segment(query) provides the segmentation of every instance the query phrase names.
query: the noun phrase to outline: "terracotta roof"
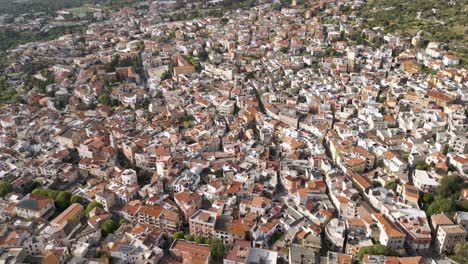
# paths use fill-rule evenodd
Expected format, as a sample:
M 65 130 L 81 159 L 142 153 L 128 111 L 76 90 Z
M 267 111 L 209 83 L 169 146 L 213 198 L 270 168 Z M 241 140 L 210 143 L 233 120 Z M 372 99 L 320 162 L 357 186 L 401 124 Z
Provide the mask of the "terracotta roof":
M 50 222 L 53 224 L 55 224 L 60 226 L 64 224 L 68 221 L 74 218 L 83 213 L 84 209 L 82 205 L 78 203 L 72 203 L 68 208 Z

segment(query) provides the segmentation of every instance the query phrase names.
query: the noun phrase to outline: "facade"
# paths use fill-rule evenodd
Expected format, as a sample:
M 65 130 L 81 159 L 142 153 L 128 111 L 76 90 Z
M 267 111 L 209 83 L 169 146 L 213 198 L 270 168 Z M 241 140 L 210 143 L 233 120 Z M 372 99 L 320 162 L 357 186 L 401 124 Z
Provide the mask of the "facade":
M 439 254 L 446 253 L 452 253 L 457 243 L 460 243 L 466 240 L 467 231 L 460 225 L 442 225 L 438 227 L 437 232 L 434 243 L 436 249 Z
M 42 218 L 47 219 L 53 215 L 55 211 L 55 207 L 53 199 L 44 196 L 33 194 L 31 193 L 23 198 L 16 206 L 16 214 L 21 217 L 26 219 L 37 218 Z
M 377 225 L 380 230 L 379 240 L 380 244 L 386 246 L 390 249 L 395 251 L 404 248 L 406 238 L 405 234 L 388 219 L 388 218 L 381 214 L 373 214 L 372 217 L 377 221 Z
M 175 211 L 166 209 L 160 205 L 144 205 L 138 210 L 137 217 L 137 222 L 158 227 L 163 231 L 171 234 L 177 231 L 181 225 L 181 221 L 179 213 Z
M 192 235 L 199 235 L 206 238 L 210 238 L 215 235 L 215 225 L 217 217 L 216 213 L 214 212 L 204 210 L 200 209 L 195 214 L 191 216 L 189 221 L 190 233 Z

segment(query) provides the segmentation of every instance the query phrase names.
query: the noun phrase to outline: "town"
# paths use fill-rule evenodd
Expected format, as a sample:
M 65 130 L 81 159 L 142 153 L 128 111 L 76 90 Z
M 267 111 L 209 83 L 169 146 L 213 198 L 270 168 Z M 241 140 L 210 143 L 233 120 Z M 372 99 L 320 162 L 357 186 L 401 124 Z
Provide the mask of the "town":
M 427 39 L 421 30 L 411 36 L 374 27 L 368 28 L 359 13 L 368 4 L 362 0 L 329 0 L 251 1 L 239 7 L 226 3 L 235 1 L 159 1 L 138 1 L 108 13 L 97 7 L 57 11 L 48 26 L 66 23 L 86 29 L 50 39 L 25 43 L 8 50 L 8 61 L 0 85 L 0 263 L 103 263 L 200 263 L 249 264 L 363 263 L 372 264 L 397 263 L 433 264 L 468 263 L 468 128 L 467 124 L 468 78 L 465 61 L 445 43 Z M 25 15 L 0 21 L 16 29 L 45 21 Z

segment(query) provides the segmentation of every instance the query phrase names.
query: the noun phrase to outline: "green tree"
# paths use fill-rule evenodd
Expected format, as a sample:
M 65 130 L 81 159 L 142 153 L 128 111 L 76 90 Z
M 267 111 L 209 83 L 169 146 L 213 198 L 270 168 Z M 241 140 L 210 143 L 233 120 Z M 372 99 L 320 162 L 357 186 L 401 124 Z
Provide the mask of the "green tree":
M 99 203 L 95 201 L 91 201 L 93 202 L 90 202 L 87 206 L 85 210 L 85 215 L 88 219 L 89 217 L 89 212 L 96 207 L 101 207 L 103 206 Z
M 452 214 L 454 213 L 456 209 L 454 200 L 453 199 L 449 197 L 448 198 L 444 198 L 438 197 L 440 198 L 435 199 L 433 203 L 430 204 L 426 212 L 428 216 L 435 214 L 443 213 Z
M 394 182 L 390 182 L 386 187 L 394 191 L 395 192 L 398 186 L 398 183 Z
M 77 203 L 82 204 L 83 202 L 83 198 L 80 196 L 76 195 L 72 195 L 70 199 L 70 203 Z
M 0 181 L 0 197 L 4 197 L 5 195 L 13 190 L 12 184 L 8 182 L 4 181 Z
M 117 225 L 113 220 L 109 219 L 103 222 L 101 226 L 101 232 L 104 237 L 113 232 L 117 229 L 118 226 Z
M 201 61 L 206 61 L 209 57 L 209 55 L 207 51 L 205 50 L 203 50 L 198 53 L 198 57 L 199 57 Z
M 202 236 L 198 235 L 196 235 L 194 239 L 195 242 L 199 244 L 203 244 L 204 242 L 204 238 Z
M 30 193 L 38 187 L 41 185 L 38 182 L 34 181 L 27 183 L 22 189 L 22 193 L 25 194 L 25 195 Z
M 194 240 L 194 236 L 190 234 L 188 234 L 184 236 L 184 239 L 188 241 L 193 241 Z
M 130 223 L 127 219 L 123 218 L 122 217 L 119 221 L 119 226 Z
M 161 80 L 166 80 L 172 78 L 172 72 L 168 70 L 164 72 L 163 72 L 161 76 Z
M 457 175 L 450 175 L 452 176 L 447 176 L 442 179 L 440 183 L 440 185 L 436 190 L 437 193 L 443 197 L 453 195 L 457 196 L 462 184 L 462 179 Z
M 220 239 L 216 238 L 212 238 L 210 242 L 210 247 L 211 253 L 214 258 L 220 258 L 224 256 L 225 252 L 225 246 L 223 242 Z
M 184 231 L 178 231 L 176 232 L 172 235 L 172 239 L 175 240 L 179 239 L 183 237 L 184 237 Z
M 70 205 L 71 193 L 69 192 L 59 192 L 56 197 L 55 202 L 56 207 L 58 210 L 59 211 L 63 211 Z
M 107 94 L 103 94 L 98 97 L 98 102 L 101 104 L 105 105 L 110 106 L 112 102 L 111 97 Z
M 383 245 L 377 244 L 375 245 L 364 247 L 361 248 L 356 255 L 356 256 L 358 260 L 359 258 L 360 262 L 365 254 L 378 255 L 382 255 L 387 256 L 396 255 L 396 253 L 391 251 L 390 249 Z
M 460 242 L 455 246 L 454 251 L 454 259 L 460 263 L 468 263 L 468 241 L 463 241 L 465 242 Z

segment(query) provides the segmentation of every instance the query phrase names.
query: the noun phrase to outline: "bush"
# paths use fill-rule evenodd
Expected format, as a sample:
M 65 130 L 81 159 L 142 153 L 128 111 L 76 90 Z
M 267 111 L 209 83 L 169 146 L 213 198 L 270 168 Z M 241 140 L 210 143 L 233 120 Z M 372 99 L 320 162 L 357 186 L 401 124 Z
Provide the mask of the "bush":
M 183 237 L 184 237 L 184 231 L 178 231 L 176 232 L 172 235 L 172 239 L 175 240 L 179 239 Z
M 90 217 L 89 214 L 92 209 L 96 207 L 101 207 L 102 209 L 102 205 L 99 203 L 95 201 L 92 201 L 92 202 L 88 204 L 85 210 L 85 215 L 88 219 Z
M 101 226 L 101 232 L 103 237 L 107 236 L 109 234 L 114 232 L 118 227 L 116 223 L 113 220 L 109 219 L 104 221 Z
M 4 197 L 5 195 L 13 190 L 13 188 L 11 184 L 11 183 L 4 181 L 0 181 L 0 197 Z
M 210 240 L 210 248 L 212 256 L 216 258 L 220 258 L 224 256 L 225 252 L 225 246 L 223 242 L 219 239 L 218 238 L 214 238 Z
M 72 193 L 67 191 L 61 191 L 39 187 L 32 191 L 33 194 L 42 195 L 42 196 L 46 196 L 54 200 L 55 204 L 56 207 L 59 212 L 64 211 L 71 203 Z
M 193 241 L 194 240 L 194 236 L 190 234 L 188 234 L 184 236 L 184 239 L 188 241 Z
M 82 204 L 83 202 L 83 198 L 77 195 L 72 195 L 70 201 L 72 203 L 77 203 Z
M 202 236 L 198 235 L 196 235 L 194 239 L 195 242 L 199 244 L 203 244 L 204 242 L 204 238 Z
M 356 258 L 360 260 L 361 261 L 364 255 L 368 254 L 373 255 L 377 255 L 392 256 L 397 255 L 397 254 L 385 246 L 384 245 L 376 244 L 376 245 L 364 247 L 361 248 L 356 255 Z

